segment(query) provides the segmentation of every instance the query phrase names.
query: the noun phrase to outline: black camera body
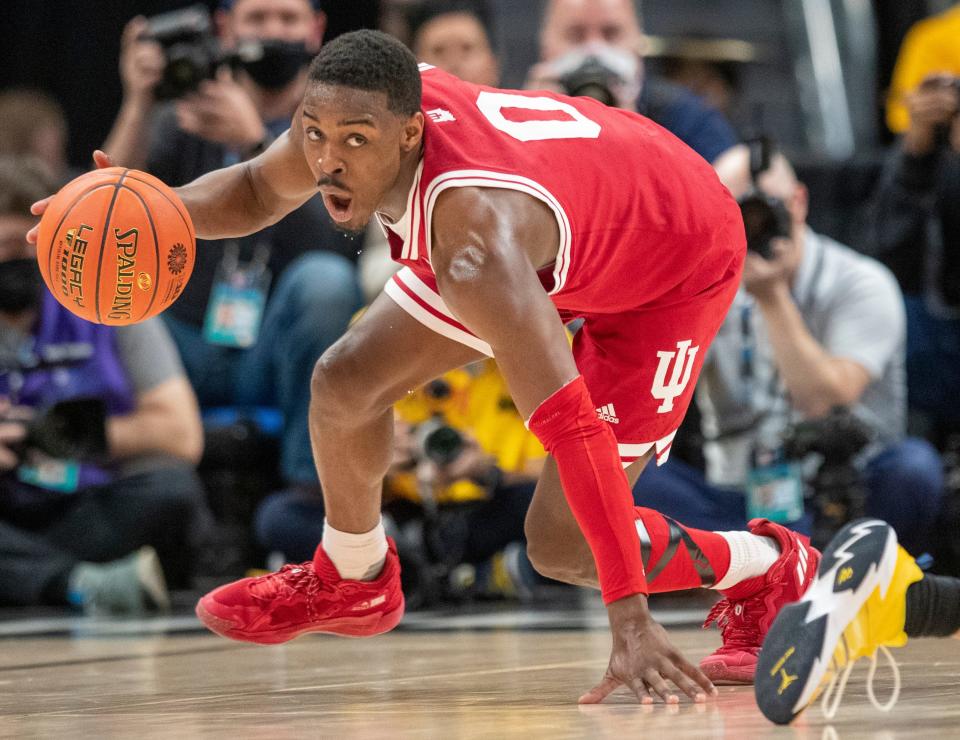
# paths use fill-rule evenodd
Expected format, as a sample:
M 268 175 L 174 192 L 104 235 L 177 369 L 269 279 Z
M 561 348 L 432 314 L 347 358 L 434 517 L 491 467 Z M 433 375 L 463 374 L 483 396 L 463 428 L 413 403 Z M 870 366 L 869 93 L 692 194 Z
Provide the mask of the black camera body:
M 759 188 L 758 181 L 759 176 L 770 168 L 776 149 L 772 140 L 765 136 L 761 135 L 746 139 L 747 148 L 748 146 L 751 189 L 738 200 L 744 224 L 748 250 L 753 252 L 768 260 L 774 257 L 772 247 L 773 240 L 779 238 L 790 238 L 792 231 L 792 219 L 787 207 L 781 200 L 763 193 Z
M 414 431 L 416 457 L 428 459 L 440 466 L 448 465 L 457 459 L 462 453 L 465 447 L 465 440 L 459 431 L 445 423 L 437 416 L 417 425 Z
M 768 260 L 773 259 L 772 242 L 778 238 L 790 238 L 792 226 L 791 216 L 785 205 L 781 200 L 767 195 L 758 190 L 754 189 L 738 201 L 744 224 L 748 249 Z
M 417 425 L 414 431 L 414 456 L 419 459 L 428 459 L 440 466 L 448 465 L 459 457 L 466 445 L 462 434 L 443 420 L 442 405 L 451 398 L 453 390 L 447 380 L 441 377 L 433 380 L 425 385 L 423 390 L 426 400 L 434 406 L 432 417 Z
M 197 89 L 203 81 L 214 77 L 218 68 L 225 65 L 244 68 L 258 84 L 271 89 L 283 87 L 310 58 L 304 43 L 283 41 L 279 39 L 243 39 L 229 51 L 222 49 L 215 35 L 209 13 L 205 5 L 195 5 L 184 9 L 158 15 L 148 19 L 146 37 L 160 44 L 166 57 L 166 62 L 161 79 L 154 91 L 155 97 L 161 101 L 180 98 Z
M 154 92 L 157 99 L 164 100 L 180 98 L 197 88 L 203 80 L 212 78 L 223 60 L 219 45 L 213 30 L 210 16 L 205 5 L 196 5 L 155 16 L 148 20 L 147 37 L 160 44 L 166 57 L 166 62 L 161 79 Z
M 567 95 L 578 97 L 589 97 L 597 100 L 605 105 L 612 107 L 617 106 L 617 99 L 613 92 L 614 88 L 620 83 L 620 79 L 616 72 L 610 69 L 596 56 L 591 55 L 586 58 L 580 66 L 564 75 L 559 79 L 559 83 Z
M 26 434 L 23 440 L 10 448 L 21 460 L 33 450 L 52 458 L 96 462 L 104 461 L 108 454 L 106 434 L 106 406 L 101 398 L 77 398 L 59 402 L 38 412 L 32 420 L 25 422 Z
M 872 440 L 872 435 L 868 427 L 845 407 L 836 407 L 824 418 L 802 421 L 793 425 L 785 432 L 783 442 L 785 456 L 789 460 L 802 461 L 814 453 L 822 459 L 810 483 L 814 520 L 812 542 L 816 547 L 824 547 L 838 530 L 848 522 L 865 515 L 866 489 L 861 472 L 854 463 L 855 459 Z

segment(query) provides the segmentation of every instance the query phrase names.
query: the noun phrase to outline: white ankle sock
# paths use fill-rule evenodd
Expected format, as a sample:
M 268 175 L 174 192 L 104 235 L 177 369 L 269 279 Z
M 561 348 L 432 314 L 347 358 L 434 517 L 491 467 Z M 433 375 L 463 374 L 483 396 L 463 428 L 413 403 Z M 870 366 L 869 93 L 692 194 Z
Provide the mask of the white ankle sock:
M 721 580 L 711 587 L 714 591 L 727 589 L 749 578 L 765 574 L 780 556 L 780 550 L 775 540 L 768 537 L 756 535 L 746 531 L 733 531 L 729 532 L 715 532 L 726 540 L 730 548 L 730 564 L 727 572 Z
M 322 547 L 336 568 L 342 578 L 353 580 L 374 580 L 379 574 L 385 561 L 388 547 L 382 518 L 374 529 L 362 534 L 355 534 L 338 531 L 324 521 L 322 540 Z

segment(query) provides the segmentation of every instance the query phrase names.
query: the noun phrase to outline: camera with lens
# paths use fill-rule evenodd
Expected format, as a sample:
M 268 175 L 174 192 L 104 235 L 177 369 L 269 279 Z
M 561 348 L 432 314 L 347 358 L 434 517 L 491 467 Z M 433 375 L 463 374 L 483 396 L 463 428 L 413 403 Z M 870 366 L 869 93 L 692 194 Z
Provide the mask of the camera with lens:
M 791 215 L 782 201 L 761 191 L 758 184 L 758 179 L 761 174 L 769 169 L 775 148 L 771 140 L 765 136 L 759 136 L 747 140 L 751 181 L 751 189 L 738 201 L 743 219 L 748 249 L 768 260 L 773 259 L 772 243 L 776 238 L 790 238 L 792 226 Z
M 598 56 L 590 55 L 576 68 L 561 77 L 558 82 L 566 93 L 571 96 L 581 96 L 593 98 L 606 105 L 612 107 L 617 105 L 617 98 L 612 91 L 621 83 L 620 76 L 613 70 L 606 66 Z
M 160 44 L 166 57 L 166 62 L 161 79 L 154 92 L 157 99 L 163 100 L 179 98 L 196 89 L 203 80 L 212 78 L 224 59 L 212 27 L 210 16 L 205 5 L 197 5 L 155 16 L 148 20 L 146 37 Z
M 445 423 L 438 417 L 434 417 L 416 426 L 414 431 L 415 447 L 415 455 L 422 459 L 428 459 L 440 466 L 448 465 L 457 459 L 464 450 L 465 444 L 463 436 L 454 428 Z
M 785 456 L 789 460 L 802 461 L 814 454 L 821 460 L 810 482 L 814 519 L 812 542 L 817 547 L 824 547 L 836 532 L 849 521 L 865 515 L 866 490 L 861 472 L 855 463 L 856 458 L 872 440 L 872 434 L 866 424 L 844 407 L 836 407 L 825 417 L 796 423 L 785 431 L 783 442 Z
M 452 388 L 445 378 L 437 378 L 425 385 L 423 391 L 426 400 L 432 408 L 432 417 L 416 426 L 413 433 L 414 443 L 414 456 L 418 459 L 428 459 L 440 466 L 445 466 L 457 459 L 464 449 L 465 441 L 461 433 L 446 423 L 443 418 L 443 407 L 452 395 Z
M 167 100 L 180 98 L 197 89 L 202 81 L 213 78 L 220 66 L 242 67 L 256 83 L 268 89 L 280 89 L 292 79 L 311 57 L 304 42 L 290 42 L 277 39 L 242 38 L 232 50 L 226 51 L 221 48 L 214 33 L 210 16 L 205 5 L 197 5 L 159 15 L 148 19 L 146 37 L 160 44 L 167 59 L 161 79 L 154 91 L 157 100 Z
M 771 197 L 757 190 L 752 190 L 738 202 L 740 207 L 745 229 L 748 250 L 752 251 L 767 260 L 773 259 L 772 241 L 779 238 L 789 238 L 791 234 L 791 216 L 783 202 L 776 198 Z
M 106 408 L 104 402 L 97 398 L 79 398 L 59 402 L 40 412 L 30 422 L 25 422 L 26 434 L 23 440 L 10 448 L 21 460 L 34 450 L 54 459 L 88 461 L 92 462 L 101 461 L 107 457 L 106 424 Z

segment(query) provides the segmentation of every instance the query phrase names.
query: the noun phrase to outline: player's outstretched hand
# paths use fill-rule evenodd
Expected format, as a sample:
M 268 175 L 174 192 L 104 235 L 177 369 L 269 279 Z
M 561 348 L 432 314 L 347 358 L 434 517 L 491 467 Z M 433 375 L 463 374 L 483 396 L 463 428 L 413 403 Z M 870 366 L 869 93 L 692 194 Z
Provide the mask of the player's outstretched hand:
M 93 154 L 93 159 L 96 169 L 108 168 L 114 166 L 110 157 L 104 152 L 100 150 L 95 150 Z M 33 215 L 38 216 L 42 216 L 54 195 L 53 194 L 43 199 L 32 204 L 30 210 Z M 27 242 L 31 244 L 36 244 L 38 236 L 39 223 L 27 231 L 26 238 Z
M 667 684 L 668 680 L 696 702 L 704 702 L 707 696 L 716 696 L 717 690 L 701 670 L 688 662 L 671 644 L 663 627 L 653 620 L 646 605 L 646 596 L 635 595 L 610 603 L 608 607 L 613 643 L 610 662 L 603 680 L 579 699 L 580 704 L 599 703 L 619 686 L 626 685 L 642 703 L 651 704 L 656 696 L 666 703 L 679 703 L 679 698 Z

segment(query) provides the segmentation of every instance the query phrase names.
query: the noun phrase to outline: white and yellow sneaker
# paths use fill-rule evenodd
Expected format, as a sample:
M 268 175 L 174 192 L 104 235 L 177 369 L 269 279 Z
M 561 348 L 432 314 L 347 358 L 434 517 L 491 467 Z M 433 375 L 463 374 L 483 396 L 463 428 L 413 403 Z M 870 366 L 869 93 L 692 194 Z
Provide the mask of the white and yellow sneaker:
M 824 714 L 829 718 L 835 716 L 854 662 L 863 657 L 872 658 L 867 684 L 870 701 L 880 710 L 889 711 L 896 702 L 899 692 L 899 671 L 887 648 L 903 646 L 908 639 L 904 631 L 907 587 L 922 578 L 922 573 L 912 557 L 898 545 L 894 530 L 885 522 L 874 519 L 862 519 L 850 523 L 838 532 L 823 553 L 816 579 L 800 600 L 783 608 L 767 635 L 758 659 L 755 681 L 755 694 L 759 708 L 768 719 L 779 724 L 787 724 L 822 694 Z M 894 692 L 886 704 L 881 704 L 874 695 L 872 684 L 878 649 L 884 651 L 895 674 Z

